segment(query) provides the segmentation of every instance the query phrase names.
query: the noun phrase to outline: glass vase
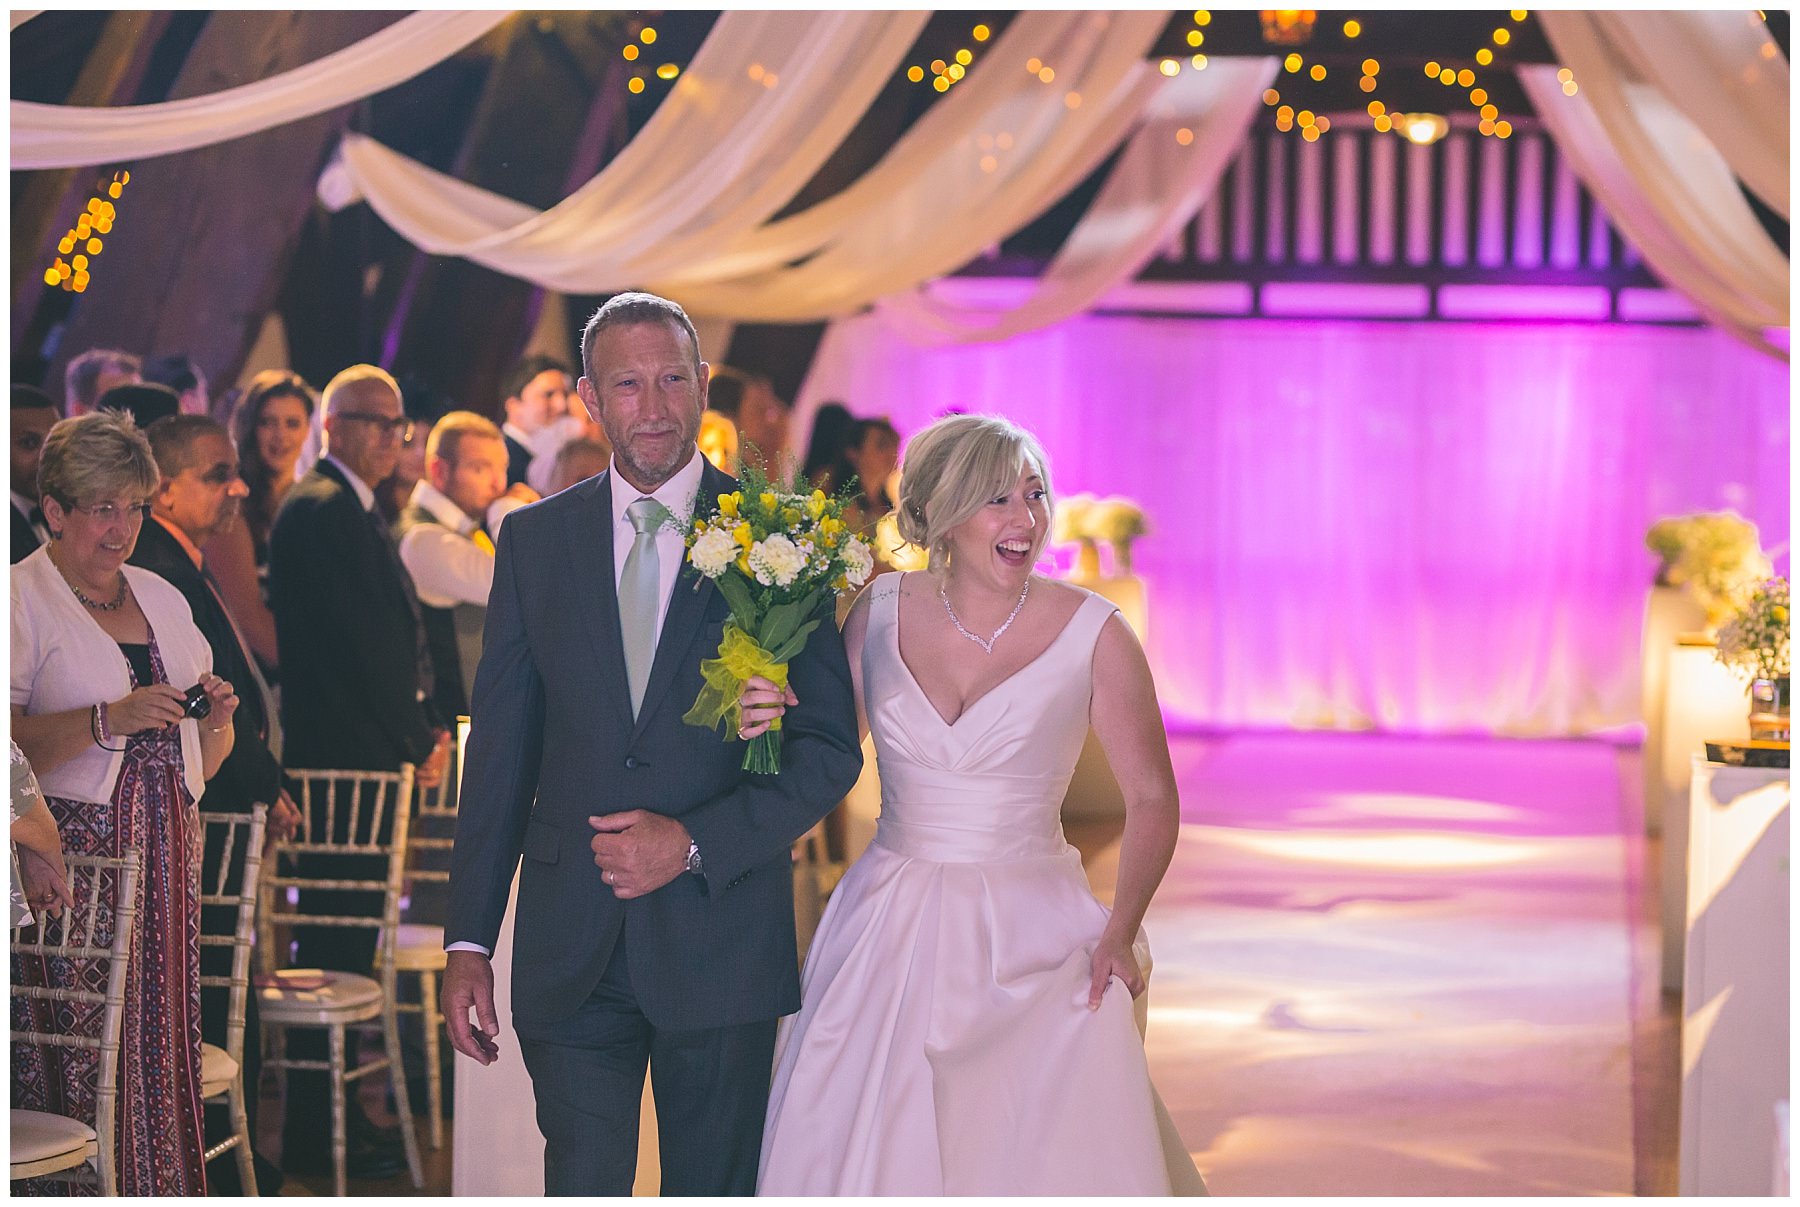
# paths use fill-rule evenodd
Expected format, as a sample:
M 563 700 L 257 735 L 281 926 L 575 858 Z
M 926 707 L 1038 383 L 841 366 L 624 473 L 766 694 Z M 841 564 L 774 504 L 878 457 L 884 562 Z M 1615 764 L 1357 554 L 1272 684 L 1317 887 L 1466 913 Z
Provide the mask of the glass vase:
M 1753 679 L 1750 688 L 1749 719 L 1751 739 L 1755 740 L 1788 741 L 1791 735 L 1790 704 L 1790 680 L 1788 676 Z

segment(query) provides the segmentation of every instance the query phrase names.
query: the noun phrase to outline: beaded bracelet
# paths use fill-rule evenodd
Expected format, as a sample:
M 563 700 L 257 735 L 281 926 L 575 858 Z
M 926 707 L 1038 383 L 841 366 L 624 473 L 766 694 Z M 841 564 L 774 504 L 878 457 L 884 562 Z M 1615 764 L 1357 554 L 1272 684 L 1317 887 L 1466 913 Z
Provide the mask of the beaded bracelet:
M 126 747 L 113 747 L 109 745 L 110 734 L 106 721 L 106 706 L 103 702 L 94 705 L 90 721 L 90 732 L 97 746 L 110 752 L 122 752 Z

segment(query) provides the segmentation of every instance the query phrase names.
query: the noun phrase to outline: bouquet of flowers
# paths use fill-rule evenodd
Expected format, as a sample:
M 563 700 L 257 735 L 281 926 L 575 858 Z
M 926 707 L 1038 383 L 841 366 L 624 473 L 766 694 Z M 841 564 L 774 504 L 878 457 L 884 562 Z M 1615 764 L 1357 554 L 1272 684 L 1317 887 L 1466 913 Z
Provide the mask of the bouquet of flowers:
M 1757 586 L 1745 596 L 1738 613 L 1719 630 L 1716 657 L 1719 662 L 1762 679 L 1781 679 L 1789 676 L 1791 663 L 1789 581 L 1784 577 L 1775 577 Z
M 699 506 L 684 536 L 688 561 L 699 574 L 714 581 L 731 609 L 717 657 L 701 662 L 705 685 L 683 721 L 706 729 L 726 725 L 725 740 L 731 741 L 741 722 L 739 698 L 746 681 L 757 674 L 786 689 L 789 662 L 800 653 L 812 631 L 832 613 L 836 593 L 862 587 L 875 567 L 870 545 L 850 531 L 843 519 L 844 499 L 802 489 L 797 482 L 777 486 L 751 465 L 746 467 L 738 491 L 717 497 L 717 514 L 705 515 Z M 770 774 L 780 771 L 781 732 L 779 719 L 770 730 L 750 741 L 742 766 L 753 773 Z

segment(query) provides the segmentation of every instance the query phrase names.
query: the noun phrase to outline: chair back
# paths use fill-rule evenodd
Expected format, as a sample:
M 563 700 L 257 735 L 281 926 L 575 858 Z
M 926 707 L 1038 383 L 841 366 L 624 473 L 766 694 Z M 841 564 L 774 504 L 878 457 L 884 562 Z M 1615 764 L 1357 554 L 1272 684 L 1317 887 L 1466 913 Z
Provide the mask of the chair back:
M 134 847 L 118 858 L 72 855 L 64 857 L 76 906 L 64 909 L 59 917 L 45 916 L 34 924 L 12 928 L 11 950 L 16 962 L 21 957 L 106 966 L 105 990 L 68 989 L 20 984 L 15 974 L 10 989 L 16 1022 L 21 1002 L 77 1003 L 101 1007 L 98 1034 L 12 1029 L 11 1041 L 39 1046 L 96 1050 L 99 1054 L 95 1089 L 96 1117 L 92 1122 L 97 1138 L 97 1173 L 102 1195 L 118 1195 L 114 1145 L 123 1016 L 129 956 L 138 909 L 137 895 L 142 853 Z M 56 1010 L 53 1015 L 67 1017 L 71 1012 Z
M 449 854 L 453 848 L 457 803 L 452 791 L 452 777 L 447 776 L 434 788 L 420 788 L 417 793 L 419 803 L 408 841 L 408 874 L 414 881 L 447 883 L 449 879 Z
M 405 763 L 398 771 L 287 769 L 301 820 L 293 837 L 272 843 L 267 856 L 272 866 L 263 870 L 262 879 L 268 891 L 259 924 L 265 941 L 276 926 L 293 925 L 378 929 L 377 961 L 385 988 L 392 993 L 393 964 L 415 768 Z M 380 916 L 299 912 L 295 901 L 298 890 L 384 893 Z M 358 856 L 384 860 L 382 879 L 348 878 L 318 871 L 307 855 Z M 265 965 L 275 949 L 272 943 L 259 941 Z
M 228 1004 L 226 1053 L 242 1066 L 251 951 L 257 939 L 256 915 L 264 837 L 269 805 L 258 803 L 250 813 L 201 811 L 200 815 L 207 853 L 218 851 L 217 868 L 201 865 L 201 907 L 234 907 L 235 923 L 232 935 L 208 934 L 203 928 L 199 940 L 202 947 L 230 947 L 233 951 L 228 975 L 200 974 L 201 987 L 228 989 Z M 231 887 L 233 869 L 241 872 L 235 892 Z

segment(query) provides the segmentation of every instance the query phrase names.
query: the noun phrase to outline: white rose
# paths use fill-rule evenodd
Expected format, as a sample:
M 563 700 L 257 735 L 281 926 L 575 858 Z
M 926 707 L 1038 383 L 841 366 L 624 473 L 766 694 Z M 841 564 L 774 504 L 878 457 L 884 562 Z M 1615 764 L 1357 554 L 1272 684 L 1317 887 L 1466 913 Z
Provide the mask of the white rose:
M 738 546 L 729 532 L 719 528 L 710 528 L 697 539 L 689 552 L 689 560 L 699 572 L 709 578 L 716 578 L 734 563 L 738 554 Z
M 754 544 L 749 553 L 750 566 L 758 582 L 764 585 L 789 586 L 806 567 L 806 556 L 790 538 L 781 534 L 774 534 Z
M 869 546 L 860 538 L 852 537 L 845 542 L 840 551 L 846 566 L 846 579 L 851 588 L 860 588 L 868 579 L 874 568 L 874 558 Z

